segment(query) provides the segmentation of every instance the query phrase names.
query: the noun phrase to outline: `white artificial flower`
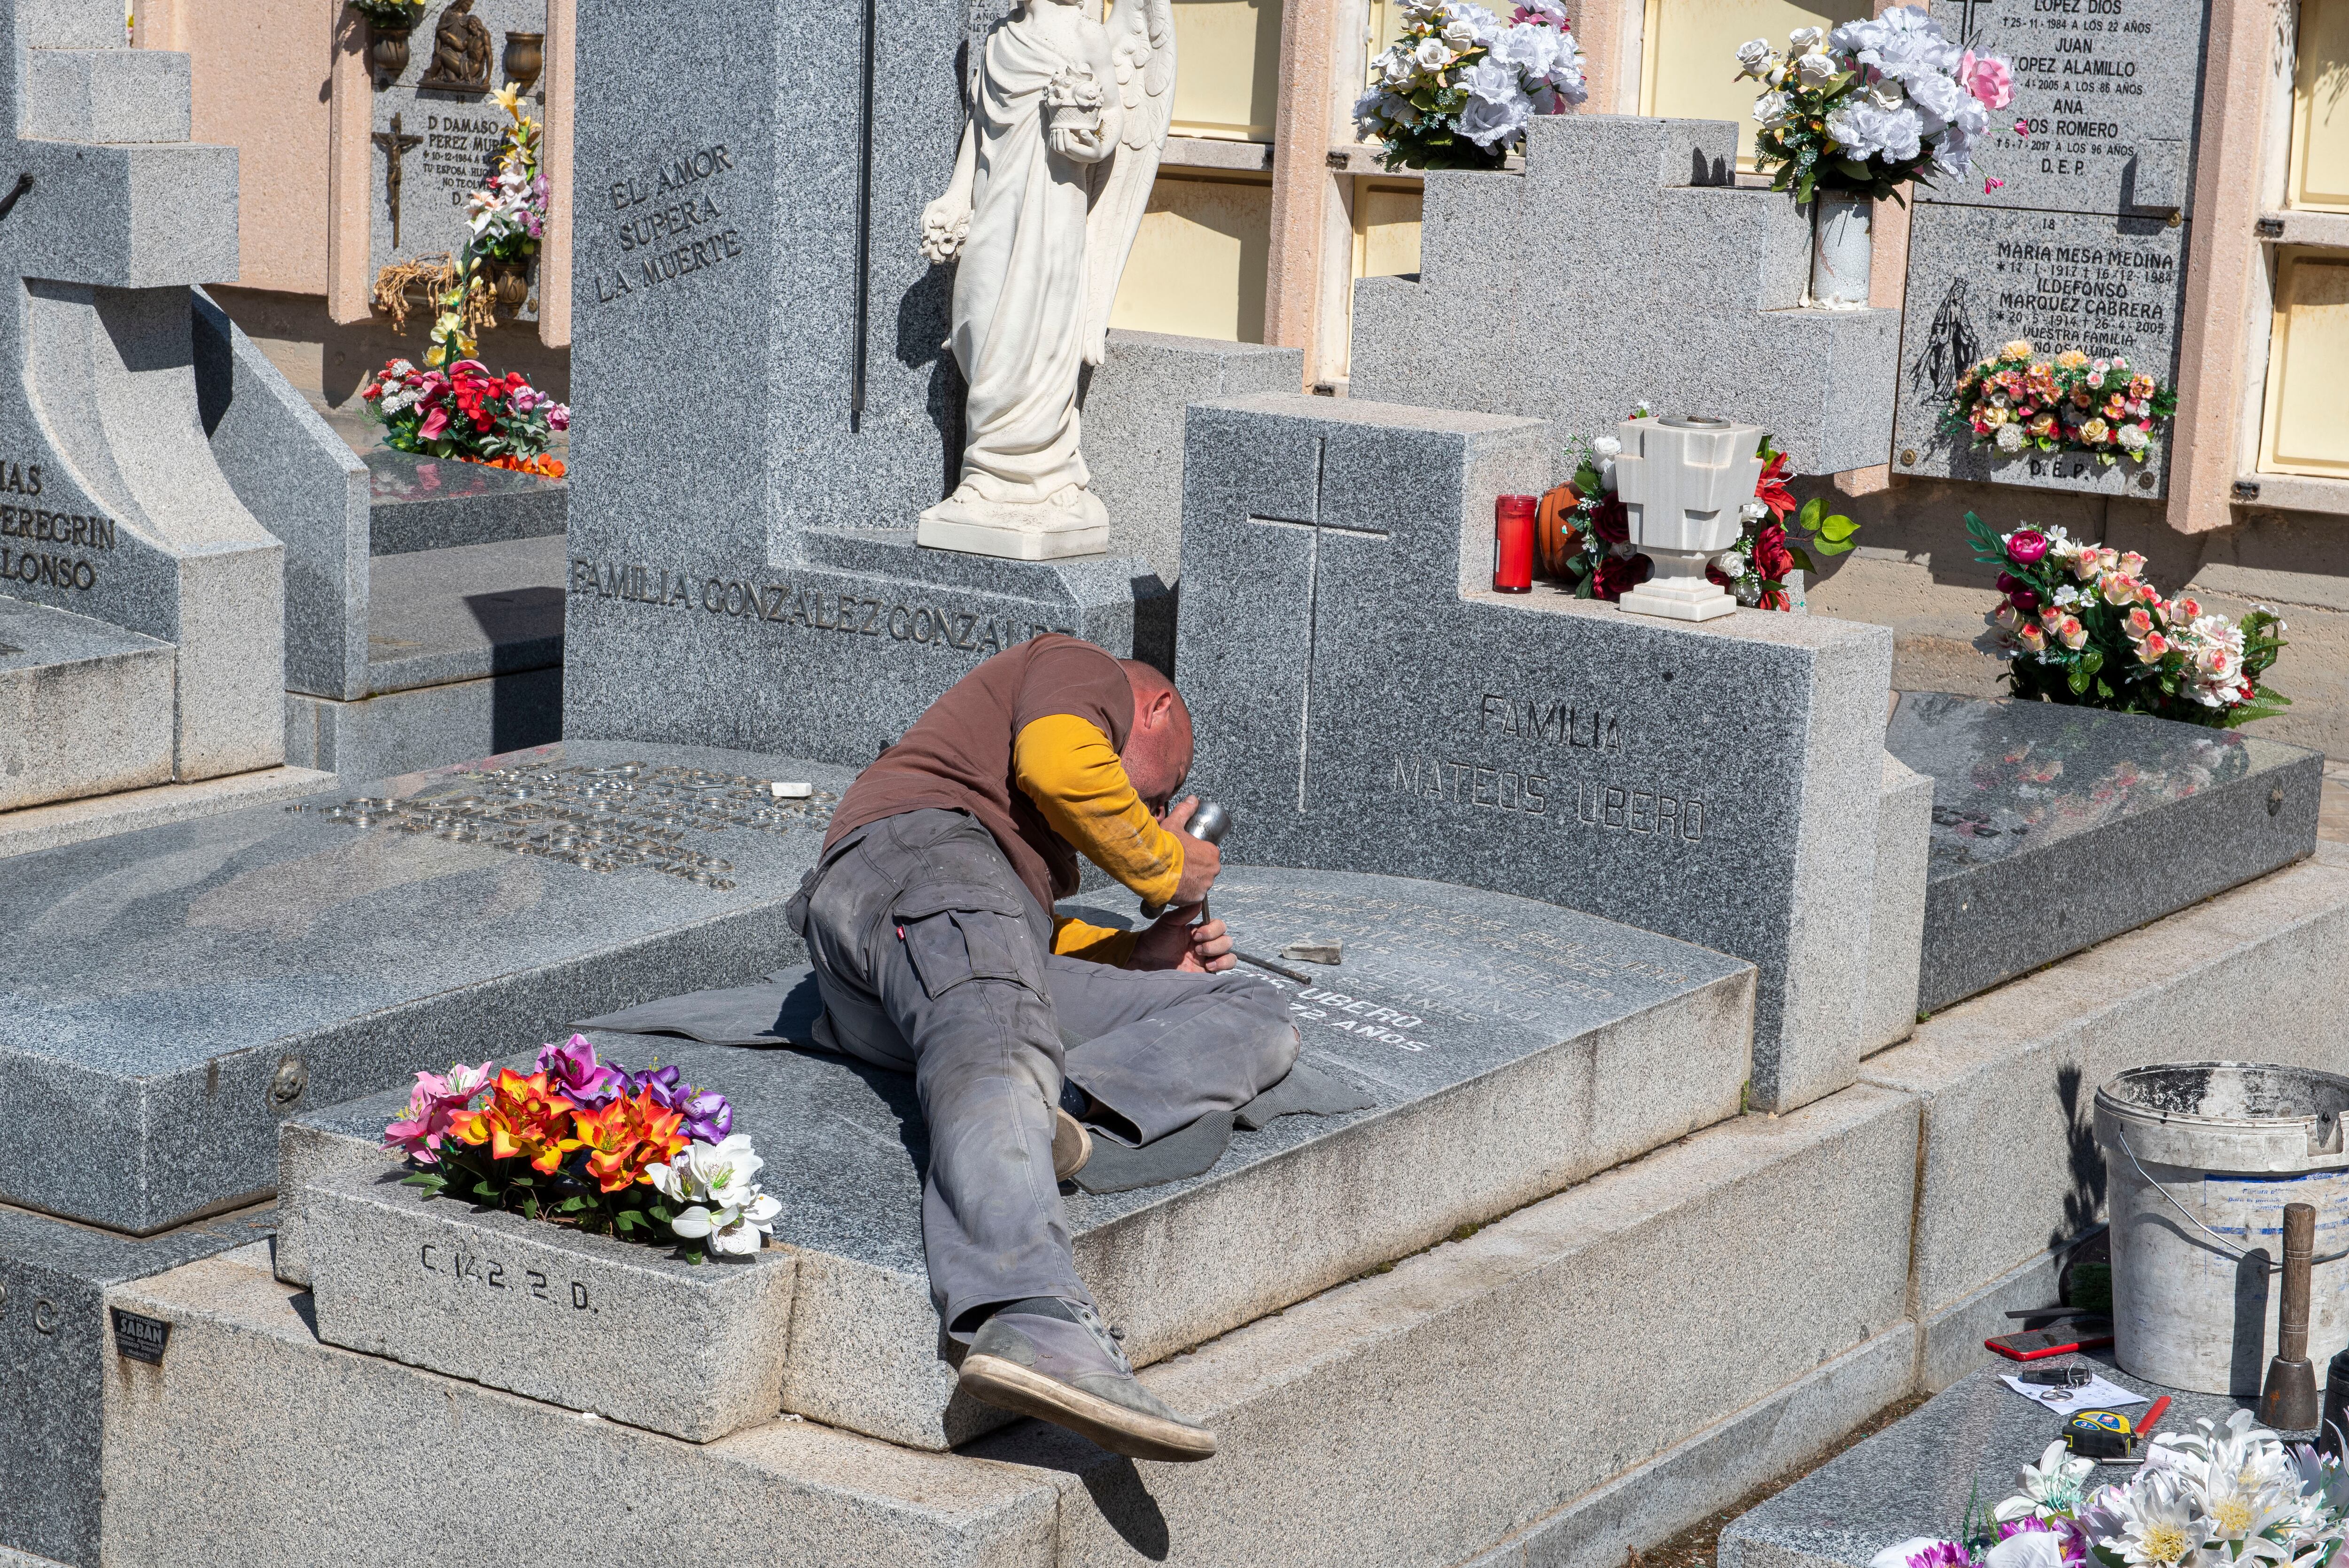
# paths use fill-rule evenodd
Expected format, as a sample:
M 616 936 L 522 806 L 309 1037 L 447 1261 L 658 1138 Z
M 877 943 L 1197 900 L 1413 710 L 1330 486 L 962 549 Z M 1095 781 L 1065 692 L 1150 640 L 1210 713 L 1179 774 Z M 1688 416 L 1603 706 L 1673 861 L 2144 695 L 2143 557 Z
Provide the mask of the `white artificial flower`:
M 2159 1568 L 2180 1568 L 2197 1556 L 2204 1539 L 2190 1500 L 2190 1483 L 2176 1470 L 2163 1470 L 2142 1474 L 2130 1487 L 2111 1489 L 2100 1497 L 2100 1505 L 2117 1527 L 2117 1535 L 2105 1543 L 2118 1550 L 2127 1563 Z
M 2000 452 L 2011 455 L 2019 452 L 2024 445 L 2024 436 L 2021 425 L 2007 423 L 1997 427 L 1993 438 L 1994 445 Z
M 1739 552 L 1733 549 L 1723 552 L 1715 558 L 1713 564 L 1725 576 L 1734 579 L 1744 574 L 1746 569 L 1746 558 Z
M 1906 83 L 1908 96 L 1916 106 L 1944 123 L 1958 111 L 1962 100 L 1971 100 L 1980 104 L 1951 77 L 1937 72 L 1924 72 L 1915 76 Z
M 1621 443 L 1619 438 L 1609 436 L 1602 436 L 1593 439 L 1590 443 L 1593 453 L 1603 461 L 1611 460 L 1619 455 L 1621 449 Z
M 1553 26 L 1562 30 L 1568 27 L 1568 15 L 1564 6 L 1556 0 L 1524 0 L 1519 8 L 1527 13 L 1544 17 Z
M 1853 159 L 1864 160 L 1880 152 L 1883 149 L 1875 139 L 1875 127 L 1881 116 L 1881 111 L 1873 111 L 1864 100 L 1846 100 L 1828 113 L 1824 121 L 1825 131 Z
M 1464 53 L 1478 45 L 1482 40 L 1479 28 L 1472 19 L 1461 18 L 1446 24 L 1440 36 L 1447 46 L 1456 52 Z
M 1736 55 L 1744 75 L 1759 76 L 1777 63 L 1779 57 L 1765 38 L 1757 37 L 1739 46 Z
M 2064 1568 L 2060 1538 L 2051 1530 L 2021 1531 L 1991 1548 L 1983 1559 L 1983 1568 Z
M 1491 46 L 1488 60 L 1512 68 L 1527 77 L 1547 79 L 1566 47 L 1567 36 L 1548 26 L 1528 22 L 1509 26 Z
M 1454 85 L 1471 95 L 1472 98 L 1495 105 L 1504 105 L 1520 92 L 1516 73 L 1495 58 L 1488 56 L 1463 70 L 1455 79 Z
M 1433 73 L 1440 71 L 1452 63 L 1455 54 L 1438 37 L 1429 37 L 1422 40 L 1412 52 L 1413 60 L 1423 71 Z
M 1843 68 L 1832 56 L 1820 52 L 1812 52 L 1800 56 L 1794 63 L 1796 77 L 1806 88 L 1821 88 Z
M 2135 453 L 2147 448 L 2149 443 L 2147 432 L 2133 425 L 2125 425 L 2118 430 L 2116 438 L 2119 446 L 2128 452 Z
M 1783 122 L 1790 116 L 1792 100 L 1783 91 L 1770 91 L 1756 98 L 1753 111 L 1754 119 L 1766 127 L 1775 126 Z
M 709 1251 L 725 1254 L 744 1255 L 758 1253 L 781 1209 L 779 1201 L 761 1193 L 753 1195 L 743 1204 L 712 1211 L 699 1204 L 688 1208 L 671 1222 L 671 1230 L 685 1240 L 707 1239 Z
M 1869 86 L 1863 95 L 1864 101 L 1877 108 L 1884 110 L 1897 109 L 1905 102 L 1907 95 L 1900 84 L 1888 77 Z
M 1804 26 L 1793 30 L 1789 35 L 1791 46 L 1799 53 L 1812 50 L 1821 44 L 1825 36 L 1825 30 L 1816 26 Z
M 2063 1440 L 2048 1443 L 2036 1465 L 2023 1465 L 2017 1477 L 2023 1493 L 2000 1504 L 1993 1513 L 1994 1520 L 2004 1523 L 2028 1516 L 2044 1518 L 2059 1513 L 2069 1516 L 2075 1513 L 2088 1489 L 2086 1485 L 2095 1468 L 2094 1460 L 2073 1457 Z
M 1749 499 L 1741 505 L 1740 511 L 1741 520 L 1746 522 L 1759 522 L 1769 515 L 1769 509 L 1766 504 L 1757 499 Z
M 1498 102 L 1480 98 L 1471 98 L 1458 117 L 1459 132 L 1483 148 L 1511 141 L 1522 133 L 1532 114 L 1532 106 L 1526 95 L 1513 88 L 1506 99 Z

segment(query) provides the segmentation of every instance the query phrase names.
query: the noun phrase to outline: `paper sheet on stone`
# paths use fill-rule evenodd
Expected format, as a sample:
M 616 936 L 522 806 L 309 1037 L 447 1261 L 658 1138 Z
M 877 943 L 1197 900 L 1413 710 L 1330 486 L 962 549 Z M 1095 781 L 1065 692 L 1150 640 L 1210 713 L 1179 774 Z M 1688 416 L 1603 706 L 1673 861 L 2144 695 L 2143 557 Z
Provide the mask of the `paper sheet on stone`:
M 2015 1392 L 2059 1415 L 2069 1416 L 2083 1410 L 2115 1408 L 2147 1402 L 2149 1397 L 2120 1387 L 2100 1376 L 2093 1376 L 2087 1383 L 2075 1387 L 2052 1387 L 2025 1383 L 2019 1375 L 2002 1375 L 2002 1380 Z

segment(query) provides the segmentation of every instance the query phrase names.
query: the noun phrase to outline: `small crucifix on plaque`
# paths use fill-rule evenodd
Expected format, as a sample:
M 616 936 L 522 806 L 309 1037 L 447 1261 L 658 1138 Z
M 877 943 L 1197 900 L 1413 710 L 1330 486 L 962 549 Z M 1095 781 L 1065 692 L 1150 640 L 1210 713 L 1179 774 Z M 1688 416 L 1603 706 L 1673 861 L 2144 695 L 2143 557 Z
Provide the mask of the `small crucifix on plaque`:
M 402 116 L 396 113 L 390 118 L 389 131 L 374 133 L 372 140 L 385 150 L 387 162 L 386 191 L 392 228 L 393 249 L 396 253 L 400 247 L 402 169 L 405 154 L 425 139 L 419 136 L 403 135 Z

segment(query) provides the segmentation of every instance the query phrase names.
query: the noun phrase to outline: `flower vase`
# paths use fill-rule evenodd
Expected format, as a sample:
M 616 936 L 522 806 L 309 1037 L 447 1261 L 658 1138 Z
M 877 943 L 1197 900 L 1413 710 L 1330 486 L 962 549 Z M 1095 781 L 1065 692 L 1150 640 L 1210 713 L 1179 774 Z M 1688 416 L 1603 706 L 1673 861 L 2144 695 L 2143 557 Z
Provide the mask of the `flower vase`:
M 543 68 L 543 33 L 507 32 L 502 64 L 509 82 L 526 94 L 536 82 Z
M 371 20 L 367 23 L 369 38 L 367 56 L 369 65 L 381 81 L 387 84 L 396 79 L 410 64 L 409 37 L 413 26 L 399 26 Z
M 529 297 L 529 265 L 525 261 L 492 261 L 487 263 L 494 296 L 498 305 L 510 314 L 522 308 Z
M 1871 254 L 1872 198 L 1850 193 L 1820 191 L 1812 202 L 1814 225 L 1810 282 L 1806 304 L 1814 309 L 1858 309 L 1868 304 Z

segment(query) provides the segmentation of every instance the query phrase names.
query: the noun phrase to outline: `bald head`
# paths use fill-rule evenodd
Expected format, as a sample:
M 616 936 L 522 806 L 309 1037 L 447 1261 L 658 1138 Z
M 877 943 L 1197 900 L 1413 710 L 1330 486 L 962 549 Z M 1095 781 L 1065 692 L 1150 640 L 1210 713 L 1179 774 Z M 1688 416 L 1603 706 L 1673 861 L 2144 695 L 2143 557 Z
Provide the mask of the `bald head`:
M 1131 659 L 1120 661 L 1132 688 L 1134 707 L 1132 730 L 1120 757 L 1129 779 L 1154 813 L 1163 813 L 1187 777 L 1194 758 L 1194 734 L 1189 710 L 1170 678 L 1151 665 Z

